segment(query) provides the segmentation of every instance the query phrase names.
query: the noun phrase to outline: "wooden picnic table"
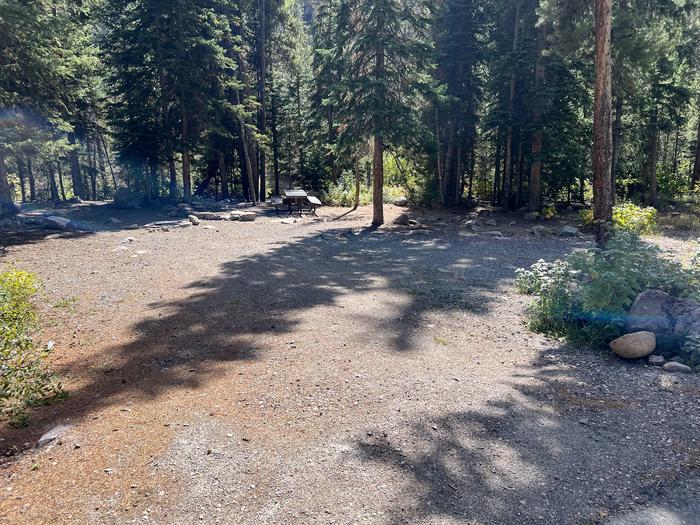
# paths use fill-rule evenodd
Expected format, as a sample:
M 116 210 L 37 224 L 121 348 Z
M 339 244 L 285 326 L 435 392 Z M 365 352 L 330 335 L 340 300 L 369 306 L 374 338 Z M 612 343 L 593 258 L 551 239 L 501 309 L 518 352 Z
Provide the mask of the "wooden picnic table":
M 294 207 L 296 207 L 298 212 L 301 217 L 302 213 L 302 207 L 304 203 L 308 197 L 307 193 L 303 190 L 297 189 L 290 189 L 285 191 L 285 199 L 288 201 L 290 209 L 290 215 L 292 212 Z

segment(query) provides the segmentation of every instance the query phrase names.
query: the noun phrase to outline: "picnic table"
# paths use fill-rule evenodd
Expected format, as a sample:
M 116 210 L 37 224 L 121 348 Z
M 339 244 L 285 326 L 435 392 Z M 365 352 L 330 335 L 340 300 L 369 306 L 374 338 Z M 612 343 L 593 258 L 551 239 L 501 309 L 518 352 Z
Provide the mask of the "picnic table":
M 304 190 L 296 189 L 289 189 L 285 191 L 285 199 L 289 205 L 290 215 L 296 206 L 298 212 L 301 217 L 302 213 L 302 207 L 308 198 L 308 194 Z

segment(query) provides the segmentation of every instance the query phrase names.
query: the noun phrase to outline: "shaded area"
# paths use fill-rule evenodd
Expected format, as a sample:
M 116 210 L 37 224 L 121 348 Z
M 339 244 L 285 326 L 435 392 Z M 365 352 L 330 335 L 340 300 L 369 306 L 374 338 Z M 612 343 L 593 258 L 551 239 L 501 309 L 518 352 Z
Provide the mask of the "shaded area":
M 378 463 L 390 466 L 404 481 L 404 495 L 399 506 L 390 510 L 389 524 L 446 522 L 483 523 L 598 523 L 614 516 L 614 523 L 642 523 L 633 518 L 656 515 L 658 500 L 671 501 L 662 508 L 664 514 L 678 520 L 667 523 L 696 523 L 690 516 L 700 516 L 700 449 L 696 439 L 700 383 L 691 375 L 674 382 L 697 390 L 687 397 L 681 387 L 660 388 L 660 378 L 669 377 L 658 370 L 646 374 L 635 365 L 626 366 L 616 358 L 567 347 L 542 350 L 539 360 L 519 375 L 512 376 L 512 395 L 491 400 L 478 408 L 443 412 L 437 418 L 427 413 L 426 419 L 399 430 L 397 439 L 365 438 L 356 444 L 360 458 L 369 464 Z M 686 418 L 674 418 L 683 406 Z

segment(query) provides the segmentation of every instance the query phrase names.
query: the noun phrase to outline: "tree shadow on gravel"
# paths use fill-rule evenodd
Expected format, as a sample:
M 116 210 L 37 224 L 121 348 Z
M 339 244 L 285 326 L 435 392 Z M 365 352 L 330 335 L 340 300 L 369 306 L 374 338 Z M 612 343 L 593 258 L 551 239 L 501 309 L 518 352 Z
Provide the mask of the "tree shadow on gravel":
M 612 517 L 632 515 L 641 508 L 657 506 L 673 519 L 667 523 L 696 523 L 700 503 L 691 495 L 700 493 L 675 494 L 683 504 L 663 507 L 664 495 L 673 494 L 684 479 L 696 480 L 700 474 L 700 449 L 695 441 L 700 389 L 698 377 L 684 376 L 673 383 L 681 387 L 659 388 L 659 378 L 664 372 L 622 362 L 613 356 L 558 345 L 542 351 L 536 361 L 513 376 L 507 393 L 478 407 L 427 414 L 425 418 L 393 431 L 391 437 L 366 437 L 356 443 L 359 459 L 370 466 L 377 463 L 388 467 L 403 480 L 404 493 L 382 522 L 391 525 L 402 523 L 598 523 Z M 692 397 L 678 396 L 685 389 L 696 389 Z M 677 411 L 685 404 L 686 418 L 677 418 Z M 473 405 L 466 396 L 463 405 Z
M 64 402 L 35 411 L 29 430 L 5 430 L 0 435 L 6 448 L 25 441 L 32 442 L 49 427 L 60 422 L 80 420 L 103 408 L 136 399 L 152 400 L 179 389 L 195 389 L 223 373 L 223 363 L 256 359 L 265 352 L 276 352 L 261 342 L 261 336 L 286 337 L 297 329 L 302 314 L 316 307 L 331 307 L 350 294 L 388 293 L 397 300 L 396 307 L 366 320 L 368 334 L 390 334 L 387 351 L 408 352 L 414 350 L 414 335 L 425 313 L 455 311 L 480 315 L 489 311 L 495 301 L 501 300 L 502 287 L 510 282 L 516 267 L 528 266 L 542 256 L 555 257 L 569 252 L 577 243 L 551 239 L 460 237 L 457 231 L 385 230 L 333 228 L 301 236 L 301 229 L 289 229 L 297 236 L 278 244 L 265 246 L 257 253 L 222 263 L 218 273 L 186 287 L 183 300 L 151 303 L 142 320 L 131 328 L 135 338 L 126 344 L 104 348 L 90 358 L 95 365 L 89 367 L 81 387 Z M 59 376 L 71 375 L 71 369 L 58 370 Z

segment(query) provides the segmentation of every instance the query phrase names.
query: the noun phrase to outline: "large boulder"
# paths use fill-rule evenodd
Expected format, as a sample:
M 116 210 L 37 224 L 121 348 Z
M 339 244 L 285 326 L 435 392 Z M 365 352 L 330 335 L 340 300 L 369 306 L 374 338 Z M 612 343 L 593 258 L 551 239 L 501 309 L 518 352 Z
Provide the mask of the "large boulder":
M 44 223 L 46 227 L 52 229 L 65 230 L 69 229 L 69 225 L 71 224 L 71 220 L 64 217 L 56 216 L 48 216 L 44 218 Z
M 692 335 L 700 335 L 700 302 L 690 299 L 680 299 L 658 290 L 648 290 L 638 295 L 626 318 L 625 328 L 627 332 L 646 331 L 655 333 L 660 346 L 666 349 L 679 349 L 686 337 Z
M 401 197 L 396 198 L 393 203 L 396 206 L 401 207 L 405 207 L 409 205 L 409 201 L 408 200 L 405 196 L 401 196 Z
M 138 193 L 126 188 L 119 188 L 115 194 L 114 199 L 114 206 L 120 209 L 137 209 L 143 204 L 144 198 L 144 194 Z
M 656 347 L 656 337 L 654 333 L 646 331 L 642 331 L 628 334 L 616 339 L 609 344 L 614 353 L 623 358 L 628 359 L 639 359 L 648 356 L 653 353 Z
M 405 214 L 400 214 L 393 222 L 398 225 L 407 226 L 410 224 L 410 219 L 408 215 L 404 213 Z

